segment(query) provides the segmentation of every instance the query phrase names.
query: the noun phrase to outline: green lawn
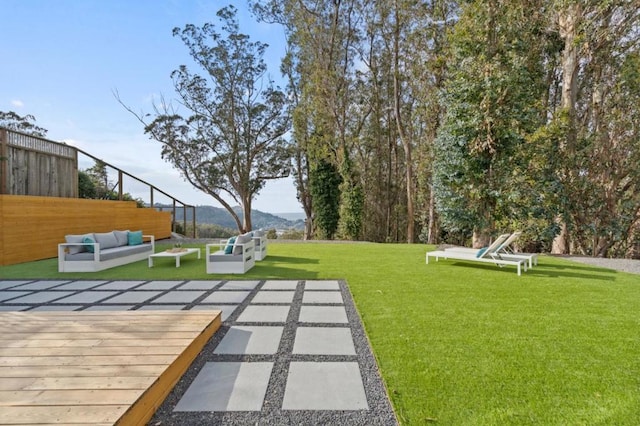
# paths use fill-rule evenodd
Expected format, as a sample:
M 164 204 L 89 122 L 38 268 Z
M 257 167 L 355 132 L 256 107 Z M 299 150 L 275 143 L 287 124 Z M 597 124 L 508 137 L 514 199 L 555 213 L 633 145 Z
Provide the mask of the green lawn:
M 361 316 L 398 417 L 403 424 L 420 425 L 431 422 L 446 425 L 637 425 L 640 414 L 640 277 L 544 256 L 540 258 L 538 267 L 518 277 L 514 268 L 450 261 L 425 264 L 425 246 L 392 244 L 269 243 L 269 256 L 241 279 L 346 279 Z M 83 273 L 58 274 L 56 259 L 0 268 L 1 278 L 188 279 L 214 279 L 223 277 L 205 274 L 204 261 L 185 256 L 181 268 L 175 268 L 171 259 L 156 259 L 154 268 L 149 269 L 145 261 L 93 274 Z

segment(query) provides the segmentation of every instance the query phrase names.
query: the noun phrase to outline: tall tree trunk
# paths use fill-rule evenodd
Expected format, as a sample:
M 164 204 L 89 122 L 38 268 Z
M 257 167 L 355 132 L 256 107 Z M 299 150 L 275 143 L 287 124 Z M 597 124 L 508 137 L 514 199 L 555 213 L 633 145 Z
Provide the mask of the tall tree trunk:
M 578 27 L 581 10 L 578 3 L 574 3 L 569 5 L 559 13 L 558 22 L 560 35 L 564 40 L 564 49 L 562 59 L 562 81 L 561 104 L 562 110 L 566 112 L 569 121 L 568 126 L 569 130 L 566 136 L 565 145 L 558 148 L 569 156 L 575 151 L 576 136 L 575 109 L 577 94 L 578 48 L 576 41 Z M 560 226 L 561 231 L 555 238 L 552 244 L 551 252 L 554 254 L 569 254 L 569 241 L 570 237 L 567 225 L 563 218 L 559 217 L 557 220 Z M 565 170 L 565 179 L 571 179 L 570 175 L 573 171 Z

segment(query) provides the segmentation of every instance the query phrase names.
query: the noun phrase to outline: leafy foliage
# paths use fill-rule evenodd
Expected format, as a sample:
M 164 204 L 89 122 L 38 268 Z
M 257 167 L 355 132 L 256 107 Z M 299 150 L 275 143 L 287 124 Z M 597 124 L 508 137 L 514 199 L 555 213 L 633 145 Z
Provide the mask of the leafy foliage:
M 310 188 L 314 203 L 315 216 L 314 221 L 320 232 L 320 238 L 333 239 L 338 228 L 339 218 L 340 193 L 339 186 L 342 181 L 341 177 L 335 165 L 325 160 L 318 163 L 314 167 L 310 176 Z
M 12 111 L 5 112 L 0 110 L 0 127 L 4 127 L 8 129 L 18 131 L 40 137 L 45 137 L 47 133 L 47 130 L 35 124 L 36 120 L 34 116 L 29 114 L 24 116 L 21 116 Z

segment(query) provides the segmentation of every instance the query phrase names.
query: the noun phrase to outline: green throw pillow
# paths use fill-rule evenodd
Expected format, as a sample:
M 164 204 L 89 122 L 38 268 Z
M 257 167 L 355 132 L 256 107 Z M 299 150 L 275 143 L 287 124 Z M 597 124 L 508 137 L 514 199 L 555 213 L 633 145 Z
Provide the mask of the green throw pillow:
M 131 232 L 131 230 L 128 234 L 128 245 L 132 246 L 136 245 L 140 245 L 143 244 L 143 240 L 142 231 L 135 231 Z
M 226 254 L 232 254 L 233 249 L 235 241 L 236 241 L 236 237 L 235 236 L 228 239 L 227 244 L 225 247 L 224 252 Z
M 94 253 L 95 251 L 95 246 L 93 245 L 86 245 L 84 246 L 87 252 Z M 84 243 L 95 243 L 95 240 L 89 237 L 84 237 L 82 241 Z

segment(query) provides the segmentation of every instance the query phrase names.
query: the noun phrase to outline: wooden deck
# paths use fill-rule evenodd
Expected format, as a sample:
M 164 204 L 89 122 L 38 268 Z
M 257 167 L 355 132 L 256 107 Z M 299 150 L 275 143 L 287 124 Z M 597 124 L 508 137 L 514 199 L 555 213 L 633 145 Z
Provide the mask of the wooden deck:
M 145 424 L 151 417 L 202 348 L 221 324 L 220 311 L 147 311 L 97 312 L 0 312 L 0 424 L 59 424 L 130 425 Z

